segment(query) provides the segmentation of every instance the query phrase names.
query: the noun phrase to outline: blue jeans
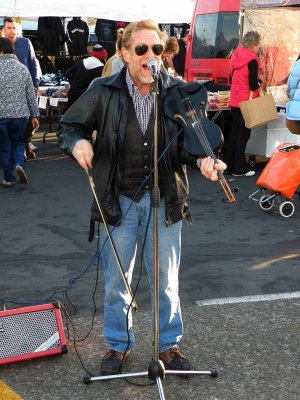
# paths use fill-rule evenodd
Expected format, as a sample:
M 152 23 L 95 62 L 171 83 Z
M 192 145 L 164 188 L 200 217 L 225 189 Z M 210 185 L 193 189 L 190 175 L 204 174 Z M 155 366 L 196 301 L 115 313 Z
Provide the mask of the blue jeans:
M 4 173 L 4 179 L 9 182 L 15 182 L 16 179 L 13 173 L 16 165 L 20 165 L 24 169 L 24 138 L 25 130 L 28 119 L 26 118 L 0 118 L 0 155 L 3 167 Z
M 165 222 L 165 206 L 162 198 L 158 213 L 158 241 L 159 277 L 159 351 L 161 352 L 170 348 L 174 345 L 178 345 L 183 333 L 183 328 L 178 289 L 178 278 L 181 248 L 181 233 L 182 221 L 178 222 L 167 228 Z M 129 343 L 129 349 L 134 348 L 135 340 L 132 325 L 132 315 L 130 309 L 128 325 L 130 340 L 128 344 L 126 318 L 131 298 L 126 289 L 114 255 L 103 224 L 101 224 L 100 233 L 100 249 L 103 248 L 102 256 L 105 278 L 104 321 L 104 335 L 111 349 L 124 353 Z M 144 238 L 151 208 L 149 192 L 146 192 L 138 204 L 123 195 L 118 196 L 123 214 L 127 213 L 119 226 L 115 228 L 111 227 L 113 240 L 129 283 L 131 283 L 137 248 L 138 233 L 140 227 L 142 242 Z M 144 250 L 144 260 L 151 290 L 152 306 L 152 316 L 153 314 L 154 260 L 153 249 L 153 211 L 150 218 Z

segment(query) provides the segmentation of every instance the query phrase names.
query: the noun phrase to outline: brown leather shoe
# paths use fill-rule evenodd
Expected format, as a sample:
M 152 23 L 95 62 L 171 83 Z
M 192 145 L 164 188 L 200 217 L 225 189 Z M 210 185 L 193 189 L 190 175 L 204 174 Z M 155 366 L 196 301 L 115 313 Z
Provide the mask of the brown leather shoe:
M 166 350 L 166 351 L 159 353 L 159 358 L 164 364 L 166 369 L 171 370 L 187 370 L 187 371 L 191 370 L 191 367 L 189 362 L 180 352 L 176 345 L 171 348 Z
M 107 353 L 103 356 L 101 364 L 101 374 L 104 375 L 111 375 L 121 373 L 123 365 L 123 364 L 129 357 L 130 350 L 125 353 L 127 354 L 110 349 Z

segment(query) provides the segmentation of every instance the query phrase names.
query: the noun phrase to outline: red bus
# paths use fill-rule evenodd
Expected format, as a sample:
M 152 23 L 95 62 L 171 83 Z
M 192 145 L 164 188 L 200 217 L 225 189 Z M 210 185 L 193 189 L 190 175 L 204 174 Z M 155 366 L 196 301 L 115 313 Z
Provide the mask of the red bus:
M 185 69 L 185 73 L 184 77 L 186 81 L 209 81 L 213 80 L 216 83 L 229 84 L 229 70 L 230 58 L 233 51 L 239 44 L 241 23 L 240 25 L 240 0 L 196 0 L 195 7 L 190 29 L 189 41 L 187 47 Z

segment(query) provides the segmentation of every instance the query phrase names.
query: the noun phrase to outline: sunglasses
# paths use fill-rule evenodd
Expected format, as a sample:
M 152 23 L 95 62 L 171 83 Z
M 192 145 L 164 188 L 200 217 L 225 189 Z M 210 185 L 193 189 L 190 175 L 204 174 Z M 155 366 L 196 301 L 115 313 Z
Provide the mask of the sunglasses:
M 136 55 L 141 56 L 147 53 L 149 46 L 146 44 L 139 44 L 135 47 L 135 51 Z M 155 44 L 151 47 L 153 52 L 153 53 L 158 56 L 162 54 L 163 50 L 163 45 L 159 44 Z

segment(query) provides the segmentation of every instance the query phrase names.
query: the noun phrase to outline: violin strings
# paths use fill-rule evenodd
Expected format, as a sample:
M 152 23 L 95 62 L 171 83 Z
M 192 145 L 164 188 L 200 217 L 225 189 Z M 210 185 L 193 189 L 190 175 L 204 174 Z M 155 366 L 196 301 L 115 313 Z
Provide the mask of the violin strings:
M 210 156 L 215 162 L 217 162 L 217 158 L 210 144 L 203 128 L 196 114 L 191 114 L 194 116 L 189 118 L 196 120 L 195 121 L 192 125 L 206 153 L 206 155 Z M 218 171 L 218 175 L 219 179 L 223 179 L 223 173 L 220 171 Z M 191 104 L 190 103 L 188 104 L 190 109 L 193 110 L 193 108 Z
M 200 133 L 200 134 L 202 138 L 202 144 L 204 148 L 206 151 L 207 155 L 214 159 L 216 158 L 214 153 L 209 143 L 206 135 L 200 122 L 198 121 L 194 124 L 194 128 L 197 134 Z M 200 140 L 201 142 L 201 139 Z
M 190 101 L 187 97 L 184 100 L 185 105 L 188 107 L 189 111 L 187 115 L 189 115 L 189 116 L 192 121 L 192 126 L 194 129 L 199 139 L 202 144 L 204 149 L 206 152 L 206 154 L 216 160 L 216 158 L 202 126 L 198 118 Z

